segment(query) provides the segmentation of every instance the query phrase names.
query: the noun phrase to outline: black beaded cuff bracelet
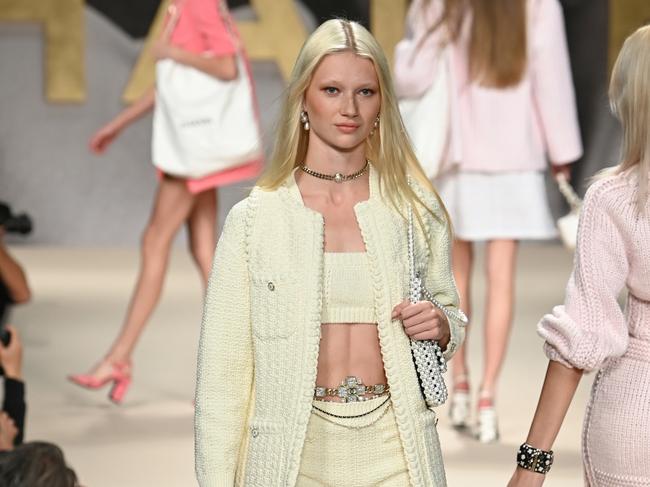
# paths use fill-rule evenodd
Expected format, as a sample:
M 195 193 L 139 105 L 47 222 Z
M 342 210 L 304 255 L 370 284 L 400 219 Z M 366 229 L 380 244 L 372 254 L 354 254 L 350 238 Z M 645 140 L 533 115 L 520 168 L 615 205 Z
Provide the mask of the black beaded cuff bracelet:
M 517 455 L 516 463 L 522 468 L 542 474 L 546 474 L 550 469 L 553 463 L 553 451 L 544 451 L 534 447 L 524 442 L 519 449 Z

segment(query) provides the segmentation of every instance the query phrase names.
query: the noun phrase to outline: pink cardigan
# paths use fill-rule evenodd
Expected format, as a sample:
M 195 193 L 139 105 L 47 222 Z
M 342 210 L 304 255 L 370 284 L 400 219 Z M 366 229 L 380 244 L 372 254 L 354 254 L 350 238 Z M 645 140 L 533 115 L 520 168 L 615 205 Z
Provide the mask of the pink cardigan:
M 567 286 L 565 305 L 555 307 L 552 314 L 545 315 L 538 326 L 538 332 L 546 340 L 545 349 L 547 356 L 568 366 L 586 370 L 598 369 L 610 359 L 634 352 L 641 344 L 646 351 L 645 360 L 650 361 L 650 305 L 650 202 L 646 207 L 646 214 L 638 215 L 636 208 L 634 176 L 616 175 L 594 183 L 587 192 L 581 213 L 574 269 Z M 618 294 L 626 287 L 629 293 L 625 316 L 617 301 Z
M 517 86 L 506 89 L 498 89 L 482 87 L 468 79 L 468 40 L 470 23 L 465 23 L 464 35 L 451 46 L 451 128 L 452 152 L 463 170 L 485 172 L 526 171 L 545 169 L 547 156 L 553 164 L 566 164 L 574 161 L 582 155 L 582 149 L 561 8 L 558 0 L 528 0 L 528 65 L 523 78 Z M 431 59 L 437 55 L 444 33 L 442 28 L 427 38 L 412 65 L 398 62 L 395 67 L 395 83 L 399 97 L 417 97 L 427 89 L 431 78 Z M 422 38 L 441 13 L 441 0 L 431 0 L 423 12 L 423 0 L 413 0 L 407 22 L 412 35 L 416 40 Z

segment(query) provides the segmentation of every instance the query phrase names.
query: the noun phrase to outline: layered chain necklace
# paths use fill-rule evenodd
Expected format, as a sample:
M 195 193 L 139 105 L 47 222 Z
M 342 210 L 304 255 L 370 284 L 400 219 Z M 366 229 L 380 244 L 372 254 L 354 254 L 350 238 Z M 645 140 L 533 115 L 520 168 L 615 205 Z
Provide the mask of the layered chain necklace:
M 367 172 L 369 166 L 369 162 L 368 159 L 362 169 L 352 174 L 345 175 L 341 173 L 332 174 L 325 174 L 317 172 L 309 168 L 304 164 L 299 166 L 302 171 L 314 177 L 319 178 L 324 180 L 333 181 L 339 183 L 350 181 L 358 178 Z

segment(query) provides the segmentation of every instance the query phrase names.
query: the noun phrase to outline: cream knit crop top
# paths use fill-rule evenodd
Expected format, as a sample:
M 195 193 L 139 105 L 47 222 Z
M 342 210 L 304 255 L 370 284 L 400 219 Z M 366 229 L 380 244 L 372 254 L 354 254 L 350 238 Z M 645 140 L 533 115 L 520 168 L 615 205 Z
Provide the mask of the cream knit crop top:
M 377 319 L 374 307 L 374 296 L 371 276 L 367 254 L 363 252 L 344 252 L 340 253 L 326 252 L 324 256 L 324 275 L 321 318 L 321 323 L 376 323 Z

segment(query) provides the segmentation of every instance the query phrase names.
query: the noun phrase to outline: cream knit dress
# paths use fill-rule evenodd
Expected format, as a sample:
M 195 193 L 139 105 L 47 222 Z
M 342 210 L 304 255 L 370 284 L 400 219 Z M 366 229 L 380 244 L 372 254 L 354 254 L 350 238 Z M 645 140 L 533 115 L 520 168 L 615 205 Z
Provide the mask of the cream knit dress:
M 593 487 L 650 487 L 650 202 L 646 206 L 646 213 L 638 214 L 636 206 L 634 176 L 616 175 L 596 182 L 587 192 L 581 216 L 574 270 L 567 287 L 565 305 L 555 307 L 552 314 L 546 315 L 538 325 L 539 334 L 546 340 L 545 350 L 549 358 L 569 366 L 589 371 L 598 369 L 584 423 L 583 438 L 583 455 L 586 485 Z M 628 292 L 625 314 L 616 299 L 624 287 Z

